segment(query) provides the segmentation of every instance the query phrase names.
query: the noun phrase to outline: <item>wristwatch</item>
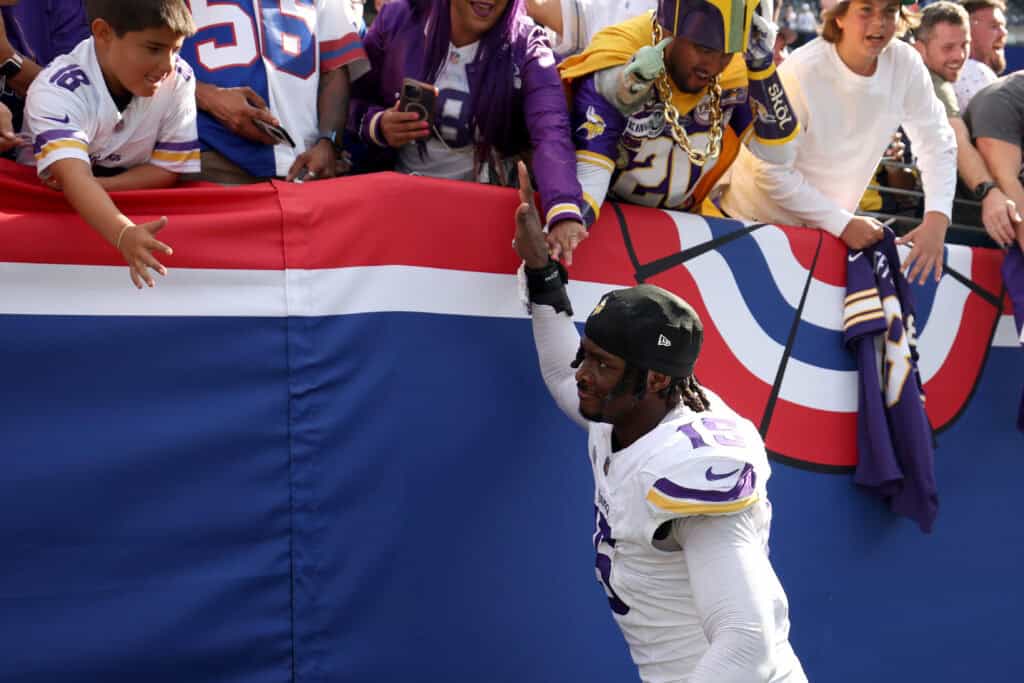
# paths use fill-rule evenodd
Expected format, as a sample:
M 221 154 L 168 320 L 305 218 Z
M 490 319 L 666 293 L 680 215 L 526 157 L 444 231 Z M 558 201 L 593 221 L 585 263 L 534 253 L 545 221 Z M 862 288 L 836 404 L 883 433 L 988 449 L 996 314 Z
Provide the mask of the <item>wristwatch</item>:
M 982 201 L 992 189 L 998 188 L 997 183 L 990 181 L 986 181 L 979 184 L 973 189 L 973 193 L 977 201 Z
M 13 78 L 19 74 L 22 69 L 23 63 L 23 58 L 19 53 L 13 52 L 11 56 L 5 60 L 0 65 L 0 77 L 7 79 Z

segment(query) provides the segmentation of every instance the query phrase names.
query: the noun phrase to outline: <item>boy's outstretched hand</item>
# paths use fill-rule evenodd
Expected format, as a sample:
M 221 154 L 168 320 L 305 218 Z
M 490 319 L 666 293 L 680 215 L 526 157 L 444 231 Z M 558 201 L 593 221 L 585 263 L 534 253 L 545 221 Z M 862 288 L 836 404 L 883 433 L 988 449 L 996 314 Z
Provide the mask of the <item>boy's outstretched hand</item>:
M 134 285 L 139 289 L 143 289 L 143 283 L 149 287 L 153 287 L 155 282 L 150 272 L 150 268 L 165 277 L 167 270 L 151 253 L 159 251 L 167 255 L 174 254 L 171 247 L 154 237 L 167 223 L 167 217 L 162 217 L 155 221 L 125 226 L 122 231 L 116 246 L 129 266 L 131 279 Z

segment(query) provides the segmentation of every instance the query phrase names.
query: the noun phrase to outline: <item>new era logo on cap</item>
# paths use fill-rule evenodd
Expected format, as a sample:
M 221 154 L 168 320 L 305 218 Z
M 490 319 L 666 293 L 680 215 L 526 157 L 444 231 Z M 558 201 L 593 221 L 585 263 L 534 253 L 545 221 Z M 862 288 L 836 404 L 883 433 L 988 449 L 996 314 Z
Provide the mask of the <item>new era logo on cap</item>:
M 663 334 L 660 334 L 657 343 L 658 346 L 667 347 L 671 347 L 672 345 L 671 341 Z

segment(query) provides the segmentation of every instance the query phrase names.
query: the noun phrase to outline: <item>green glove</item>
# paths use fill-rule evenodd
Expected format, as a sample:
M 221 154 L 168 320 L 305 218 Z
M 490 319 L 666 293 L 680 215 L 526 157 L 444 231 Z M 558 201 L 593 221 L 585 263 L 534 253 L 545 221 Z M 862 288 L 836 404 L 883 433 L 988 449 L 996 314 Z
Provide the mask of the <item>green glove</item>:
M 632 76 L 637 80 L 649 83 L 665 70 L 664 59 L 664 51 L 667 45 L 671 42 L 673 38 L 666 38 L 655 46 L 644 46 L 635 53 L 625 70 L 625 78 Z

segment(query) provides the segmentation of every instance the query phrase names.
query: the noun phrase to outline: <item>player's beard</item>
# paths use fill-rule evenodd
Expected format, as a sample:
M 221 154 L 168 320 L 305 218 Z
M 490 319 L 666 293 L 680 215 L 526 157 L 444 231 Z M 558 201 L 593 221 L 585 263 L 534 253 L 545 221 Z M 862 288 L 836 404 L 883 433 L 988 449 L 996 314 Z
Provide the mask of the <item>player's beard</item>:
M 577 387 L 579 391 L 589 394 L 589 402 L 599 402 L 599 408 L 595 411 L 589 411 L 584 408 L 583 401 L 580 401 L 578 409 L 581 416 L 588 421 L 597 422 L 606 422 L 604 415 L 604 410 L 609 400 L 608 394 L 596 394 L 591 392 L 588 386 L 581 382 L 577 382 Z
M 695 94 L 701 92 L 710 83 L 710 79 L 702 79 L 690 70 L 678 70 L 670 68 L 669 73 L 670 77 L 678 90 L 684 93 L 691 94 Z
M 581 416 L 588 421 L 604 423 L 614 423 L 614 418 L 608 415 L 608 407 L 612 401 L 625 395 L 627 390 L 624 383 L 620 383 L 604 394 L 598 394 L 592 393 L 587 385 L 577 382 L 577 387 L 580 391 L 590 394 L 591 400 L 599 402 L 599 406 L 596 411 L 586 411 L 581 402 L 578 409 Z M 635 408 L 640 401 L 633 395 L 632 405 L 625 411 L 618 411 L 619 416 Z

